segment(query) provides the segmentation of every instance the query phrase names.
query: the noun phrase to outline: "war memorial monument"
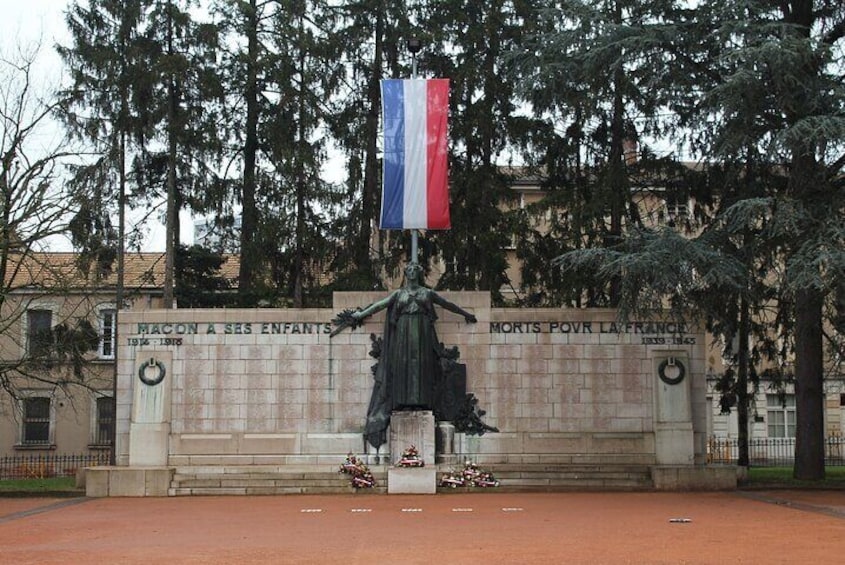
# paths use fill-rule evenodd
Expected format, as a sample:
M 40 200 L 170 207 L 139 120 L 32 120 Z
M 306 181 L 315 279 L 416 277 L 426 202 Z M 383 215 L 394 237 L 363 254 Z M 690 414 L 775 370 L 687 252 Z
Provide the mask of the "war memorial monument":
M 552 490 L 558 488 L 728 488 L 736 486 L 735 468 L 706 466 L 706 345 L 703 332 L 680 321 L 659 319 L 619 322 L 615 309 L 492 308 L 489 292 L 437 292 L 424 286 L 416 256 L 417 229 L 449 229 L 446 165 L 447 80 L 384 80 L 384 175 L 381 229 L 412 229 L 412 249 L 402 286 L 386 296 L 378 292 L 335 292 L 332 309 L 182 309 L 119 313 L 117 354 L 115 466 L 88 468 L 85 478 L 88 496 L 154 496 L 210 494 L 268 494 L 292 492 L 336 492 L 337 465 L 352 453 L 366 463 L 388 493 L 435 493 L 438 474 L 465 460 L 500 472 L 502 488 Z M 407 447 L 414 446 L 425 465 L 405 469 L 395 464 Z
M 401 324 L 429 324 L 433 327 L 399 328 L 383 338 L 389 348 L 415 335 L 421 343 L 437 335 L 436 347 L 458 348 L 460 370 L 433 372 L 458 376 L 458 387 L 473 395 L 486 412 L 485 422 L 499 431 L 476 435 L 457 432 L 435 453 L 435 428 L 447 433 L 452 422 L 435 420 L 445 405 L 434 400 L 445 387 L 411 390 L 415 383 L 386 383 L 409 360 L 385 349 L 377 360 L 371 357 L 374 341 L 409 302 L 404 289 L 385 298 L 382 293 L 335 293 L 333 309 L 173 310 L 123 313 L 119 330 L 122 342 L 118 352 L 116 466 L 88 469 L 88 496 L 129 496 L 222 493 L 226 490 L 198 487 L 181 491 L 173 475 L 192 470 L 213 478 L 235 469 L 254 468 L 256 478 L 265 469 L 334 469 L 350 452 L 361 456 L 372 468 L 389 467 L 408 442 L 416 442 L 430 472 L 466 458 L 493 469 L 592 467 L 640 467 L 648 470 L 654 488 L 723 488 L 735 484 L 735 470 L 706 466 L 705 342 L 702 333 L 680 323 L 642 320 L 619 324 L 614 309 L 493 309 L 485 292 L 446 292 L 416 307 L 423 311 Z M 364 326 L 344 329 L 332 337 L 338 312 L 355 311 L 363 304 L 373 304 L 356 315 Z M 412 369 L 425 372 L 444 359 L 419 350 Z M 272 492 L 256 483 L 253 491 L 247 486 L 233 488 L 231 493 Z M 399 427 L 412 436 L 389 440 Z M 426 492 L 433 492 L 436 483 L 432 473 Z M 417 385 L 427 378 L 419 372 Z

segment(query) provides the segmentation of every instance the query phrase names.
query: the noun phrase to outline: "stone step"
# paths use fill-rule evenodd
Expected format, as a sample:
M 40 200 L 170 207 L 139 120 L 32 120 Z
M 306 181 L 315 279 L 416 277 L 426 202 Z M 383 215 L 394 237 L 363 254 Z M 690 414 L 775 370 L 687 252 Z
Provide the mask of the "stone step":
M 228 473 L 184 473 L 176 472 L 173 479 L 178 481 L 195 479 L 199 478 L 211 480 L 222 480 L 226 481 L 237 480 L 253 480 L 257 479 L 266 480 L 296 481 L 303 482 L 344 480 L 350 476 L 338 472 L 332 473 L 296 473 L 274 472 L 250 472 Z M 372 473 L 376 476 L 380 474 Z M 386 475 L 386 473 L 381 473 L 381 475 Z
M 325 465 L 311 464 L 285 465 L 275 464 L 271 465 L 243 464 L 234 465 L 229 464 L 225 465 L 175 465 L 175 473 L 193 473 L 216 474 L 245 473 L 282 473 L 286 474 L 307 473 L 316 473 L 339 474 L 340 464 Z M 386 466 L 378 466 L 374 465 L 369 467 L 371 471 L 375 472 L 380 469 L 386 470 Z
M 338 472 L 339 465 L 303 465 L 299 466 L 261 465 L 239 465 L 235 466 L 182 466 L 176 468 L 169 492 L 171 496 L 198 495 L 249 495 L 387 493 L 387 465 L 369 467 L 377 483 L 375 488 L 357 489 L 351 486 L 349 475 Z M 494 488 L 470 487 L 437 487 L 437 492 L 471 492 L 475 493 L 496 492 L 538 492 L 592 490 L 623 491 L 648 490 L 653 487 L 649 467 L 641 465 L 612 465 L 608 466 L 552 464 L 502 464 L 479 467 L 493 473 L 500 484 Z M 439 465 L 437 469 L 437 481 L 446 472 L 461 470 L 453 466 Z
M 600 474 L 613 473 L 631 473 L 636 474 L 649 472 L 650 467 L 643 465 L 606 465 L 602 466 L 566 465 L 544 465 L 522 464 L 477 464 L 478 467 L 491 470 L 498 473 L 510 472 L 531 473 L 552 473 L 557 474 L 561 473 L 580 474 L 584 475 L 592 473 Z M 439 466 L 438 469 L 462 469 L 464 466 Z
M 218 467 L 223 466 L 228 467 L 232 466 L 293 467 L 307 468 L 324 467 L 335 467 L 345 459 L 346 453 L 342 454 L 304 455 L 288 455 L 254 454 L 250 455 L 240 454 L 208 454 L 186 455 L 171 455 L 168 462 L 177 467 L 185 466 L 198 467 L 196 466 Z M 365 463 L 376 466 L 381 462 L 389 461 L 389 457 L 383 455 L 379 457 L 364 455 L 363 458 Z
M 499 486 L 494 488 L 466 487 L 438 487 L 438 492 L 491 492 L 571 491 L 580 490 L 650 490 L 653 486 L 650 470 L 648 466 L 599 466 L 534 464 L 518 465 L 480 466 L 484 470 L 491 471 L 499 482 Z
M 652 481 L 623 482 L 615 481 L 608 482 L 598 481 L 562 482 L 554 483 L 543 483 L 539 484 L 528 482 L 511 483 L 506 481 L 501 481 L 498 487 L 465 487 L 437 486 L 437 492 L 442 494 L 455 493 L 471 493 L 476 494 L 499 493 L 532 493 L 555 492 L 630 492 L 649 491 L 653 489 Z
M 481 454 L 441 456 L 437 461 L 449 462 L 453 465 L 462 465 L 465 460 L 470 460 L 481 466 L 517 466 L 534 467 L 538 466 L 561 467 L 586 467 L 603 468 L 608 466 L 613 467 L 648 467 L 656 464 L 653 455 L 645 454 L 600 454 L 594 455 L 584 454 L 525 456 L 497 453 L 479 453 Z
M 376 487 L 364 489 L 355 489 L 351 484 L 349 475 L 339 472 L 339 465 L 258 465 L 204 466 L 184 466 L 176 467 L 169 491 L 170 496 L 203 495 L 270 495 L 293 494 L 346 494 L 358 492 L 386 492 L 386 468 L 370 468 L 377 482 Z
M 510 470 L 508 471 L 495 471 L 494 473 L 497 478 L 510 480 L 529 479 L 586 480 L 594 479 L 611 480 L 620 480 L 637 479 L 641 477 L 645 477 L 650 478 L 650 473 L 646 470 L 645 472 L 619 471 L 592 472 L 572 471 L 550 472 L 552 471 L 535 471 Z
M 215 471 L 201 470 L 194 470 L 183 468 L 176 468 L 173 477 L 173 481 L 179 481 L 203 478 L 202 479 L 223 481 L 236 480 L 270 480 L 307 482 L 316 481 L 328 481 L 347 480 L 350 476 L 336 470 L 330 471 L 301 471 L 249 469 L 223 469 Z M 387 469 L 369 469 L 375 478 L 387 477 Z
M 171 487 L 168 491 L 168 496 L 222 496 L 231 495 L 235 496 L 258 495 L 320 494 L 387 494 L 387 486 L 377 486 L 365 489 L 355 489 L 348 482 L 345 485 L 339 485 L 331 487 L 318 487 L 306 485 L 294 486 L 275 486 L 241 487 L 230 486 L 224 487 L 199 487 L 177 486 Z

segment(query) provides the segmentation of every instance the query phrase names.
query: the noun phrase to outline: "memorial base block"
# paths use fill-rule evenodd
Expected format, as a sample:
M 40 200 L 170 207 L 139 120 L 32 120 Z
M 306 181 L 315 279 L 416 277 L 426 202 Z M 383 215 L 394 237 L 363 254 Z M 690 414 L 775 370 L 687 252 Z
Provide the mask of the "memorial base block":
M 407 468 L 395 467 L 388 470 L 388 494 L 436 494 L 436 468 Z
M 174 474 L 174 469 L 167 467 L 124 467 L 98 466 L 85 469 L 85 480 L 86 496 L 94 498 L 99 497 L 159 497 L 168 496 L 168 490 Z
M 650 469 L 655 490 L 662 491 L 720 490 L 735 490 L 737 486 L 737 467 L 729 465 L 719 466 L 656 466 Z
M 130 430 L 129 465 L 142 467 L 151 466 L 167 466 L 168 448 L 170 429 L 170 423 L 131 423 Z
M 390 445 L 391 463 L 396 464 L 402 456 L 402 453 L 412 445 L 416 447 L 420 456 L 426 465 L 433 465 L 435 461 L 435 423 L 432 411 L 396 411 L 391 414 L 389 439 Z

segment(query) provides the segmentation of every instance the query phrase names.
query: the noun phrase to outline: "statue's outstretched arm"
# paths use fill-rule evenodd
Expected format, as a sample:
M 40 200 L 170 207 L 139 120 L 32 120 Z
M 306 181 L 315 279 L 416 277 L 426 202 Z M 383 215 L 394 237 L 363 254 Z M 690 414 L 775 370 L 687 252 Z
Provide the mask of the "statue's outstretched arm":
M 392 299 L 392 294 L 384 299 L 373 303 L 364 308 L 353 311 L 347 308 L 331 321 L 336 326 L 329 336 L 333 337 L 348 327 L 356 328 L 362 325 L 363 320 L 375 313 L 387 307 Z
M 389 305 L 392 298 L 392 294 L 383 299 L 375 302 L 360 310 L 353 312 L 352 316 L 357 320 L 363 320 L 372 315 L 384 309 Z
M 459 306 L 443 298 L 437 293 L 432 291 L 432 301 L 447 310 L 460 315 L 464 317 L 467 323 L 476 323 L 477 321 L 476 317 L 471 313 L 465 310 Z

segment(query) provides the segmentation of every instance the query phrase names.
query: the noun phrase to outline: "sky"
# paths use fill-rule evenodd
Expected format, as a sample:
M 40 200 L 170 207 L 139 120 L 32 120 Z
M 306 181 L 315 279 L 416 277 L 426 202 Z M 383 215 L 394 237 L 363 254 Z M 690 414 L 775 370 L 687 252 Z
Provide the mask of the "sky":
M 61 60 L 54 48 L 57 43 L 69 44 L 70 40 L 64 24 L 64 13 L 70 4 L 70 0 L 0 0 L 0 53 L 12 55 L 18 46 L 29 50 L 41 43 L 36 62 L 36 78 L 46 86 L 60 86 L 62 67 Z M 161 223 L 154 219 L 146 224 L 147 237 L 143 238 L 143 251 L 164 251 L 165 229 Z M 180 217 L 183 243 L 192 243 L 193 235 L 193 221 L 187 213 Z M 54 241 L 49 244 L 52 250 L 69 251 L 69 243 L 62 241 Z M 143 214 L 143 210 L 135 214 L 129 213 L 129 222 L 133 217 L 140 218 Z
M 0 0 L 0 28 L 4 41 L 10 37 L 16 37 L 17 31 L 21 31 L 21 37 L 36 38 L 42 35 L 50 39 L 55 39 L 63 33 L 63 12 L 68 4 L 67 0 Z
M 60 60 L 53 47 L 58 42 L 67 42 L 68 36 L 64 26 L 64 11 L 69 4 L 68 0 L 0 0 L 0 46 L 5 53 L 19 45 L 26 47 L 36 46 L 40 40 L 42 46 L 39 53 L 39 65 L 44 69 L 45 75 L 49 72 L 56 72 L 60 67 Z

